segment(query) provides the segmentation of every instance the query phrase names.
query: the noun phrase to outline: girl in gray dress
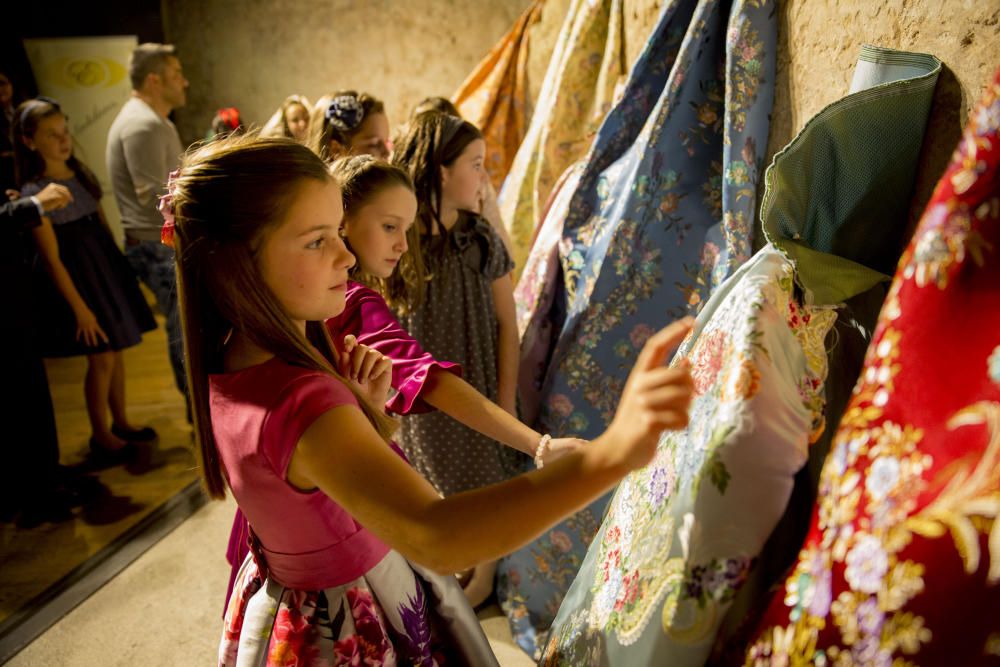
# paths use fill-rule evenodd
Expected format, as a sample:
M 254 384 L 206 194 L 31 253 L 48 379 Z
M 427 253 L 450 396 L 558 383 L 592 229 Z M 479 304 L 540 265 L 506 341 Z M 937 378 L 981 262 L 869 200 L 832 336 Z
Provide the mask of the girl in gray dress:
M 410 229 L 409 250 L 387 285 L 387 300 L 396 310 L 403 326 L 432 356 L 461 364 L 465 380 L 514 416 L 518 345 L 511 273 L 513 264 L 501 239 L 486 220 L 475 213 L 482 177 L 485 143 L 480 132 L 468 122 L 439 112 L 426 112 L 413 119 L 394 153 L 393 163 L 407 171 L 413 181 L 418 201 L 417 223 Z M 414 466 L 445 496 L 506 480 L 530 464 L 530 458 L 480 434 L 439 412 L 407 416 L 403 421 L 399 440 Z M 471 599 L 485 598 L 492 589 L 493 567 L 478 567 L 468 590 Z

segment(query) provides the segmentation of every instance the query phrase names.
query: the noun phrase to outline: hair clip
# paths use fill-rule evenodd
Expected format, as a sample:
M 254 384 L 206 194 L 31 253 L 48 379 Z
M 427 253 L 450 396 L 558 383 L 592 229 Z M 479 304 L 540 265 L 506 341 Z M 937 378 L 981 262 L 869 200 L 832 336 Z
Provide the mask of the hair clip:
M 174 207 L 174 198 L 177 188 L 177 181 L 180 175 L 180 168 L 169 174 L 167 182 L 167 191 L 165 195 L 161 196 L 158 209 L 164 219 L 164 223 L 161 229 L 161 243 L 173 249 L 174 243 L 175 220 Z
M 344 132 L 354 131 L 361 123 L 364 117 L 364 109 L 357 97 L 352 95 L 343 95 L 333 98 L 325 113 L 325 118 L 337 129 Z

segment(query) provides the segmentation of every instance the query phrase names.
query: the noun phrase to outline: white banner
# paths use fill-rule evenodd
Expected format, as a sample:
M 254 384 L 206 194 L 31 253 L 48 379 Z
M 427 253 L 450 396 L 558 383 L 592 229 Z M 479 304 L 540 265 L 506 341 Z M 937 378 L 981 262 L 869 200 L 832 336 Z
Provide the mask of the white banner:
M 102 204 L 116 238 L 121 240 L 120 216 L 115 203 L 105 160 L 105 150 L 109 129 L 118 112 L 131 93 L 127 67 L 129 56 L 138 44 L 137 36 L 107 36 L 99 37 L 24 39 L 24 46 L 34 74 L 40 94 L 56 99 L 69 119 L 69 127 L 73 137 L 75 155 L 96 174 L 104 193 Z

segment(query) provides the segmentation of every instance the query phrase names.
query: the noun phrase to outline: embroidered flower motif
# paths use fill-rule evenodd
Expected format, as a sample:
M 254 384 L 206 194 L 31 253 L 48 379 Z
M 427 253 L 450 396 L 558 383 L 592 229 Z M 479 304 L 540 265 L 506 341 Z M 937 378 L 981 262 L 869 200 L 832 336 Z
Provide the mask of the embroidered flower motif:
M 726 350 L 728 339 L 726 332 L 716 329 L 705 335 L 699 342 L 694 351 L 691 372 L 694 383 L 695 395 L 703 395 L 714 384 L 721 369 L 726 356 Z
M 621 589 L 623 577 L 621 571 L 617 567 L 609 569 L 606 580 L 595 597 L 593 607 L 596 625 L 603 627 L 608 621 L 614 608 L 619 592 Z
M 853 590 L 871 594 L 877 593 L 888 570 L 888 558 L 879 539 L 869 535 L 861 535 L 846 556 L 845 578 Z
M 726 167 L 725 178 L 727 183 L 735 185 L 741 185 L 749 181 L 749 175 L 746 163 L 742 161 L 736 160 Z
M 572 548 L 572 542 L 569 536 L 564 531 L 554 530 L 549 534 L 549 538 L 552 544 L 562 553 L 568 553 Z
M 996 98 L 991 104 L 982 105 L 974 115 L 974 131 L 976 135 L 983 136 L 994 131 L 996 127 L 1000 126 L 1000 98 Z
M 629 335 L 632 346 L 638 349 L 642 347 L 646 342 L 655 332 L 653 328 L 646 324 L 637 324 L 631 331 Z
M 885 613 L 879 608 L 878 599 L 873 597 L 865 600 L 859 604 L 856 612 L 859 630 L 865 635 L 872 636 L 878 636 L 881 632 L 885 619 Z
M 711 102 L 706 102 L 697 107 L 696 113 L 697 113 L 698 122 L 704 126 L 712 126 L 718 119 L 718 113 L 714 106 Z
M 914 246 L 912 262 L 904 269 L 904 278 L 915 278 L 917 285 L 921 287 L 932 284 L 942 290 L 947 286 L 949 269 L 952 265 L 962 263 L 965 257 L 965 245 L 971 229 L 971 222 L 967 212 L 959 208 L 953 210 L 954 202 L 945 202 L 930 206 L 921 221 L 920 234 Z
M 747 401 L 751 399 L 758 393 L 760 386 L 760 373 L 751 359 L 744 358 L 738 365 L 731 367 L 726 382 L 723 398 L 727 400 L 738 400 Z
M 567 418 L 572 413 L 574 406 L 568 397 L 563 394 L 554 394 L 549 398 L 548 403 L 549 407 L 552 412 L 562 418 Z
M 662 198 L 659 205 L 659 210 L 664 214 L 670 214 L 676 211 L 680 202 L 681 196 L 676 193 L 671 192 Z
M 664 467 L 658 467 L 653 469 L 649 476 L 648 491 L 650 500 L 654 506 L 662 505 L 664 501 L 672 495 L 674 491 L 676 479 L 676 474 L 672 463 L 668 460 Z
M 808 613 L 815 617 L 825 617 L 830 609 L 832 601 L 832 575 L 829 568 L 823 567 L 816 572 L 816 575 L 812 582 L 808 603 Z M 820 561 L 822 560 L 817 556 Z
M 865 483 L 866 488 L 873 502 L 880 502 L 893 490 L 900 478 L 900 463 L 895 457 L 880 457 L 871 464 Z

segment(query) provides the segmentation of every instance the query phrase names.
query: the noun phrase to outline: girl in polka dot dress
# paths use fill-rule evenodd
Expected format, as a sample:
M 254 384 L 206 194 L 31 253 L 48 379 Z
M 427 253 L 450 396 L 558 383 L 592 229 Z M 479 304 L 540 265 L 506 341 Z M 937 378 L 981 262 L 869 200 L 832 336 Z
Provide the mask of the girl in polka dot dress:
M 394 150 L 392 161 L 410 175 L 418 202 L 416 222 L 407 234 L 408 252 L 402 257 L 399 268 L 386 283 L 385 295 L 405 328 L 432 356 L 461 363 L 466 381 L 512 415 L 516 415 L 515 399 L 519 345 L 511 273 L 514 267 L 503 241 L 490 224 L 476 213 L 485 154 L 485 142 L 476 126 L 454 116 L 432 111 L 414 117 Z M 440 413 L 407 416 L 400 429 L 400 442 L 415 467 L 445 496 L 505 480 L 530 465 L 530 459 Z M 493 587 L 494 565 L 479 566 L 468 585 L 471 600 L 487 596 Z

